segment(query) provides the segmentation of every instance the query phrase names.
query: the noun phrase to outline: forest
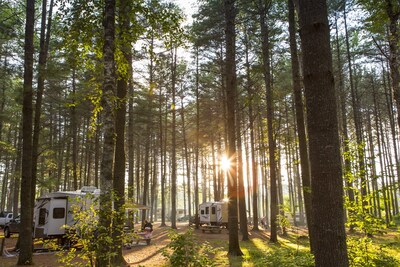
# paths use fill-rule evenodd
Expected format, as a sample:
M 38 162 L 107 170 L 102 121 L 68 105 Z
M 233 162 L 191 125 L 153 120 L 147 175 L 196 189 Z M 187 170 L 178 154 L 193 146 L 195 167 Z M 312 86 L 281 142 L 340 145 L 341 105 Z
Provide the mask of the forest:
M 87 266 L 129 266 L 124 246 L 126 208 L 145 207 L 128 216 L 134 224 L 144 225 L 145 221 L 152 221 L 155 228 L 171 229 L 164 260 L 153 266 L 316 266 L 320 267 L 373 266 L 400 266 L 400 214 L 400 69 L 400 2 L 392 0 L 189 0 L 99 0 L 0 0 L 0 211 L 8 211 L 20 216 L 19 236 L 33 236 L 35 200 L 49 193 L 60 191 L 76 191 L 88 186 L 100 189 L 97 217 L 90 241 L 86 244 L 84 235 L 78 235 L 83 249 L 71 253 L 85 255 L 79 260 Z M 228 202 L 227 228 L 222 243 L 207 237 L 200 220 L 199 205 L 208 202 Z M 36 239 L 18 238 L 18 265 L 32 265 L 35 261 L 33 250 Z

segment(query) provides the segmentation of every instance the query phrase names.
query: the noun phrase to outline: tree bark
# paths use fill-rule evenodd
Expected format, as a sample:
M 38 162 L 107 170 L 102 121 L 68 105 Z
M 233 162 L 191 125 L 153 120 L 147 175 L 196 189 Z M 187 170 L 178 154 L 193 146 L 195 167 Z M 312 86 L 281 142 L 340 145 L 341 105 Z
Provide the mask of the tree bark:
M 200 143 L 199 139 L 200 131 L 200 114 L 199 91 L 199 54 L 198 47 L 196 47 L 196 78 L 195 82 L 196 94 L 196 136 L 195 159 L 195 167 L 194 192 L 195 196 L 194 197 L 196 210 L 195 211 L 195 229 L 199 229 L 199 195 L 199 161 L 199 157 Z
M 128 87 L 128 83 L 130 79 L 132 71 L 131 67 L 132 55 L 130 41 L 126 39 L 129 33 L 130 25 L 129 13 L 131 9 L 131 4 L 127 1 L 121 1 L 118 9 L 119 17 L 118 25 L 119 29 L 119 49 L 121 50 L 123 57 L 123 61 L 119 63 L 126 65 L 127 71 L 126 73 L 122 73 L 118 72 L 117 87 L 117 104 L 115 116 L 115 149 L 114 170 L 113 184 L 115 217 L 113 215 L 113 235 L 114 243 L 112 249 L 114 254 L 115 254 L 112 260 L 113 266 L 122 266 L 127 264 L 122 254 L 123 238 L 123 231 L 125 220 L 125 167 L 126 163 L 125 148 L 125 136 L 126 114 L 126 98 Z
M 255 147 L 254 118 L 253 106 L 254 100 L 254 95 L 253 91 L 251 78 L 250 73 L 249 50 L 249 42 L 248 38 L 247 29 L 244 29 L 245 57 L 246 81 L 246 88 L 249 100 L 248 108 L 249 118 L 250 142 L 251 161 L 252 179 L 252 197 L 253 219 L 253 230 L 259 231 L 258 224 L 258 174 L 256 156 Z
M 312 240 L 311 223 L 312 218 L 311 211 L 311 186 L 309 161 L 304 116 L 303 98 L 302 96 L 301 87 L 300 66 L 298 58 L 296 39 L 295 18 L 295 10 L 293 0 L 288 0 L 289 14 L 289 23 L 290 45 L 292 69 L 292 75 L 296 118 L 297 128 L 297 134 L 299 143 L 301 174 L 302 186 L 304 198 L 304 202 L 306 214 L 307 226 L 309 230 L 310 241 Z M 311 251 L 313 250 L 312 242 L 310 242 Z
M 53 0 L 50 2 L 48 23 L 47 24 L 47 32 L 46 29 L 47 5 L 47 0 L 43 0 L 42 3 L 41 31 L 40 34 L 40 50 L 39 54 L 38 75 L 38 81 L 36 95 L 36 102 L 35 107 L 33 127 L 32 148 L 32 181 L 31 185 L 32 189 L 32 205 L 34 205 L 35 200 L 35 196 L 37 176 L 37 168 L 39 153 L 39 138 L 41 126 L 41 115 L 42 103 L 44 88 L 44 83 L 46 75 L 46 69 L 48 50 L 50 39 L 50 35 L 52 16 Z
M 362 120 L 360 106 L 360 102 L 356 86 L 354 85 L 353 70 L 352 63 L 352 59 L 350 51 L 350 44 L 348 30 L 347 25 L 346 11 L 344 7 L 343 15 L 344 14 L 345 37 L 346 45 L 346 52 L 348 64 L 350 86 L 353 114 L 354 123 L 356 135 L 358 163 L 359 168 L 358 173 L 361 183 L 361 201 L 363 209 L 365 209 L 365 206 L 368 204 L 366 200 L 367 190 L 366 171 L 364 159 L 365 155 L 365 151 L 364 146 Z
M 228 254 L 232 256 L 242 256 L 243 254 L 240 249 L 238 235 L 238 212 L 237 208 L 238 204 L 237 179 L 237 160 L 236 147 L 235 124 L 235 108 L 237 89 L 236 73 L 235 54 L 235 19 L 236 15 L 235 0 L 224 0 L 226 27 L 226 63 L 226 90 L 227 122 L 228 144 L 228 151 L 227 156 L 230 161 L 231 165 L 228 171 L 228 196 L 229 200 L 228 207 L 229 244 L 229 249 Z
M 17 155 L 15 163 L 14 184 L 14 188 L 12 188 L 13 192 L 13 215 L 14 219 L 19 213 L 19 209 L 18 211 L 19 205 L 19 201 L 21 185 L 21 176 L 20 178 L 21 172 L 21 163 L 22 157 L 21 159 L 22 153 L 22 127 L 18 127 L 18 138 L 16 148 L 17 146 Z
M 176 148 L 176 60 L 177 60 L 176 56 L 177 50 L 175 46 L 171 52 L 172 59 L 171 72 L 171 76 L 172 98 L 172 141 L 171 148 L 172 146 L 171 169 L 171 209 L 172 212 L 171 217 L 171 229 L 177 229 L 176 222 L 176 213 L 177 209 L 176 205 L 177 183 L 177 171 Z
M 128 199 L 133 202 L 134 196 L 134 168 L 135 164 L 134 143 L 134 120 L 133 115 L 134 117 L 133 108 L 133 87 L 132 80 L 130 80 L 129 87 L 129 91 L 128 114 L 128 160 L 129 164 L 128 171 Z M 128 64 L 132 65 L 132 61 Z
M 78 138 L 77 134 L 78 130 L 77 121 L 76 107 L 75 103 L 77 99 L 76 98 L 76 69 L 75 62 L 73 68 L 72 73 L 72 99 L 73 103 L 71 103 L 71 124 L 72 146 L 72 162 L 73 184 L 73 190 L 77 190 L 78 189 L 77 168 L 78 146 Z
M 338 89 L 339 87 L 339 93 L 341 117 L 341 129 L 343 142 L 342 146 L 345 154 L 349 155 L 350 152 L 347 117 L 346 106 L 346 93 L 344 89 L 343 75 L 340 51 L 340 47 L 337 22 L 337 18 L 335 15 L 336 35 L 336 43 L 337 57 L 339 72 L 338 76 L 339 80 Z M 349 198 L 349 201 L 354 202 L 355 200 L 353 185 L 352 179 L 350 179 L 351 173 L 351 161 L 349 157 L 345 157 L 344 162 L 344 172 L 345 182 L 347 189 L 347 194 Z M 354 229 L 354 225 L 350 225 L 350 230 Z
M 35 7 L 35 0 L 27 0 L 26 5 L 25 43 L 24 48 L 24 83 L 23 87 L 22 134 L 23 141 L 22 152 L 22 162 L 21 195 L 21 211 L 20 236 L 29 238 L 19 238 L 19 245 L 20 251 L 18 261 L 18 265 L 33 265 L 32 254 L 33 248 L 32 231 L 33 211 L 32 198 L 32 134 L 33 120 L 32 116 L 33 112 L 33 104 L 32 106 L 33 94 L 32 84 L 33 78 L 33 65 L 34 43 L 34 29 Z
M 158 113 L 159 121 L 159 133 L 160 155 L 160 165 L 161 187 L 161 222 L 160 226 L 162 227 L 166 226 L 165 221 L 165 193 L 164 195 L 165 189 L 165 178 L 166 172 L 164 167 L 166 163 L 165 160 L 165 148 L 164 146 L 165 140 L 163 124 L 163 97 L 162 92 L 160 89 L 159 98 L 159 115 Z M 165 117 L 167 117 L 167 112 L 165 112 Z M 166 129 L 166 125 L 165 123 L 165 127 Z
M 300 35 L 302 44 L 305 94 L 306 100 L 311 178 L 312 214 L 313 242 L 316 267 L 340 266 L 344 267 L 349 265 L 348 261 L 344 223 L 343 190 L 342 173 L 335 94 L 330 43 L 329 25 L 327 17 L 327 8 L 325 0 L 299 1 Z
M 399 70 L 398 49 L 399 38 L 398 27 L 398 23 L 400 16 L 400 11 L 396 9 L 392 0 L 385 0 L 386 6 L 386 12 L 388 16 L 389 20 L 389 33 L 390 33 L 388 38 L 390 55 L 389 56 L 390 72 L 392 80 L 394 98 L 396 102 L 397 112 L 400 113 L 400 88 L 399 84 L 400 78 Z M 400 128 L 400 116 L 398 113 L 397 120 L 399 126 Z M 400 183 L 400 179 L 398 182 Z
M 237 163 L 238 185 L 238 198 L 240 225 L 240 230 L 242 234 L 242 240 L 245 241 L 249 240 L 247 217 L 246 216 L 246 208 L 245 193 L 244 182 L 243 167 L 242 144 L 241 130 L 242 118 L 241 107 L 238 100 L 236 102 L 236 110 L 237 114 L 236 119 L 237 122 L 236 126 L 237 142 L 237 152 L 238 158 Z
M 277 168 L 276 141 L 274 135 L 273 120 L 274 122 L 274 111 L 272 95 L 271 75 L 270 66 L 269 37 L 269 28 L 268 23 L 266 20 L 266 15 L 268 12 L 271 5 L 271 1 L 266 1 L 266 4 L 259 0 L 259 15 L 262 39 L 262 50 L 263 70 L 264 80 L 266 88 L 267 121 L 268 144 L 270 175 L 270 214 L 270 220 L 271 229 L 270 242 L 277 242 L 277 227 L 278 205 L 278 196 L 277 173 Z
M 98 238 L 99 246 L 97 250 L 96 258 L 98 266 L 107 266 L 111 264 L 111 256 L 108 248 L 112 245 L 109 240 L 112 239 L 112 232 L 110 228 L 112 209 L 113 170 L 115 146 L 115 119 L 114 106 L 113 102 L 115 98 L 115 63 L 114 59 L 115 45 L 115 11 L 116 7 L 115 0 L 105 0 L 104 27 L 104 44 L 103 48 L 104 74 L 102 101 L 103 113 L 103 150 L 100 171 L 100 181 L 101 193 L 100 198 Z
M 186 190 L 187 194 L 188 212 L 189 218 L 190 218 L 192 214 L 191 206 L 191 175 L 190 158 L 188 148 L 185 119 L 185 111 L 183 101 L 183 95 L 181 98 L 181 110 L 180 112 L 182 124 L 182 130 L 184 149 L 184 153 L 186 169 L 187 188 Z M 212 154 L 214 154 L 214 150 L 212 150 Z M 186 210 L 185 208 L 185 212 L 186 214 Z

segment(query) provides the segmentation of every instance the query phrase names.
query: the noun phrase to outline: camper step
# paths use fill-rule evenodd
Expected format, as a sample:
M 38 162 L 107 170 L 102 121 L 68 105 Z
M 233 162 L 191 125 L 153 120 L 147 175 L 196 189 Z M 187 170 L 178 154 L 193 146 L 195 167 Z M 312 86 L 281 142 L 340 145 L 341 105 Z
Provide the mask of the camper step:
M 217 233 L 215 232 L 221 233 L 222 229 L 221 226 L 205 225 L 207 226 L 202 226 L 202 231 L 204 234 L 207 230 L 208 231 L 211 233 Z

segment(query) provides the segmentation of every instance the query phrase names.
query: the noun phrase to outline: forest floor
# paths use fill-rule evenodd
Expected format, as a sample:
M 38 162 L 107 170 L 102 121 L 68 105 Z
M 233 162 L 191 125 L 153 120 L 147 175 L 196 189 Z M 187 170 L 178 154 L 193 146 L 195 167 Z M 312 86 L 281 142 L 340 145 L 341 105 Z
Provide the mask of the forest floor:
M 167 264 L 167 259 L 162 256 L 162 250 L 171 242 L 168 233 L 170 227 L 160 227 L 160 223 L 155 223 L 151 242 L 149 246 L 142 242 L 135 244 L 129 249 L 125 248 L 123 250 L 123 254 L 126 261 L 132 266 L 161 266 Z M 34 253 L 33 259 L 35 266 L 44 267 L 64 266 L 64 264 L 58 263 L 59 255 L 54 252 L 48 252 L 44 253 Z M 0 267 L 7 267 L 16 266 L 18 258 L 17 254 L 12 252 L 13 249 L 17 241 L 17 235 L 12 235 L 11 237 L 5 239 L 5 247 L 10 254 L 9 256 L 0 256 Z M 228 241 L 228 231 L 224 228 L 221 233 L 211 234 L 205 233 L 203 234 L 200 229 L 194 231 L 199 240 L 199 241 L 222 240 Z M 184 233 L 189 227 L 187 222 L 183 223 L 177 223 L 177 233 Z M 3 235 L 3 231 L 0 229 L 0 239 Z M 42 245 L 35 245 L 36 249 Z
M 271 244 L 268 242 L 269 236 L 269 231 L 262 229 L 259 231 L 249 231 L 250 241 L 240 242 L 241 248 L 245 255 L 241 258 L 229 258 L 227 255 L 229 235 L 227 229 L 223 229 L 220 233 L 203 233 L 201 229 L 194 229 L 193 232 L 199 243 L 207 241 L 215 248 L 220 248 L 216 253 L 215 257 L 217 266 L 311 266 L 312 259 L 309 254 L 307 231 L 303 228 L 291 227 L 287 236 L 279 236 L 279 244 Z M 134 244 L 130 249 L 124 248 L 123 253 L 125 260 L 132 266 L 166 266 L 167 260 L 162 254 L 162 252 L 170 242 L 169 233 L 170 227 L 160 227 L 160 223 L 155 223 L 153 235 L 150 245 L 139 243 L 138 245 Z M 400 235 L 398 229 L 394 231 L 373 240 L 381 244 L 385 244 L 386 252 L 392 255 L 400 261 L 400 256 L 398 252 L 400 248 Z M 35 253 L 33 259 L 35 266 L 44 267 L 67 266 L 59 262 L 60 256 L 53 252 L 46 253 Z M 7 267 L 16 266 L 18 258 L 17 255 L 12 253 L 8 257 L 4 255 L 0 257 L 0 267 Z M 15 235 L 10 238 L 5 239 L 5 246 L 8 252 L 15 247 L 17 236 Z M 177 233 L 185 233 L 189 227 L 187 222 L 185 223 L 177 223 Z M 2 232 L 0 229 L 0 241 L 2 237 Z M 279 263 L 273 262 L 279 259 Z M 304 260 L 304 264 L 299 263 Z M 241 241 L 241 234 L 239 238 Z

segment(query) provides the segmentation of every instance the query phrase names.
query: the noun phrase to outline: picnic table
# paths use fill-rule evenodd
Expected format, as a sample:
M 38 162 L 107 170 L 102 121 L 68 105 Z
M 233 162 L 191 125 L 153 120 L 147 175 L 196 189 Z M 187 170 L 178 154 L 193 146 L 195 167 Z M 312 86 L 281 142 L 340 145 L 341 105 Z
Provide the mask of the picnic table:
M 152 235 L 150 231 L 143 231 L 145 232 L 140 232 L 136 233 L 137 235 L 136 240 L 136 244 L 140 243 L 139 242 L 139 241 L 144 240 L 148 246 L 150 244 Z
M 149 246 L 152 238 L 152 232 L 148 229 L 143 230 L 145 231 L 139 232 L 134 231 L 134 236 L 131 242 L 126 243 L 124 246 L 129 249 L 134 243 L 138 246 L 139 242 L 144 241 Z M 124 232 L 128 233 L 130 232 L 126 231 Z

